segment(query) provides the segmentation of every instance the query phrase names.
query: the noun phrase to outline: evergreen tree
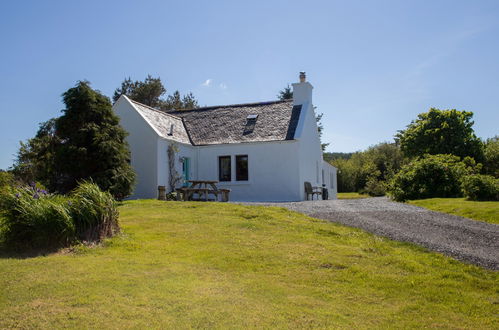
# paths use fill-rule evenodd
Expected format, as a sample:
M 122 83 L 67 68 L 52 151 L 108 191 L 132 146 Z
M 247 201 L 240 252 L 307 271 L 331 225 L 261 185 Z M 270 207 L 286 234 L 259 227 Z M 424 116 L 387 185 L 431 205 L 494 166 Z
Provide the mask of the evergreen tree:
M 194 109 L 198 107 L 198 103 L 195 97 L 191 92 L 183 96 L 182 97 L 178 90 L 164 99 L 163 97 L 166 93 L 166 89 L 163 84 L 160 78 L 155 78 L 150 75 L 148 75 L 144 81 L 132 81 L 131 78 L 127 78 L 122 82 L 121 87 L 116 89 L 113 96 L 113 101 L 116 102 L 121 95 L 125 95 L 133 100 L 138 102 L 164 111 L 177 110 Z
M 183 104 L 181 96 L 179 91 L 178 90 L 173 93 L 173 94 L 168 96 L 166 100 L 161 104 L 161 110 L 167 111 L 168 110 L 178 110 L 183 108 Z
M 160 78 L 154 78 L 149 74 L 144 81 L 132 81 L 131 78 L 126 78 L 122 83 L 121 87 L 115 90 L 113 98 L 113 101 L 116 102 L 120 96 L 124 94 L 133 100 L 146 105 L 153 107 L 159 107 L 163 101 L 161 98 L 166 92 L 166 90 L 162 83 Z
M 293 92 L 291 88 L 288 83 L 288 85 L 282 90 L 278 92 L 280 93 L 277 96 L 279 100 L 289 100 L 293 98 Z
M 25 184 L 28 184 L 35 181 L 41 182 L 45 187 L 52 191 L 56 190 L 59 176 L 56 172 L 55 163 L 55 157 L 60 140 L 56 134 L 55 127 L 56 119 L 53 118 L 45 122 L 41 123 L 37 135 L 26 142 L 22 142 L 15 161 L 12 171 L 16 178 Z
M 63 94 L 63 99 L 66 106 L 62 116 L 55 121 L 56 134 L 60 142 L 55 158 L 56 170 L 60 177 L 57 186 L 59 192 L 65 193 L 75 188 L 79 181 L 91 179 L 102 189 L 108 191 L 118 199 L 122 199 L 131 193 L 135 175 L 130 164 L 130 153 L 125 138 L 127 134 L 119 124 L 119 119 L 113 112 L 110 100 L 98 91 L 92 89 L 87 81 L 77 82 L 75 87 L 71 88 Z
M 194 109 L 199 107 L 198 102 L 192 92 L 189 92 L 189 93 L 183 96 L 182 101 L 183 105 L 183 109 L 187 110 L 188 109 Z
M 51 119 L 41 124 L 36 136 L 21 145 L 13 170 L 14 175 L 20 180 L 26 183 L 33 181 L 40 182 L 51 191 L 62 193 L 66 193 L 74 189 L 79 181 L 90 179 L 96 183 L 101 189 L 109 191 L 115 198 L 121 199 L 131 194 L 135 176 L 130 164 L 130 153 L 125 139 L 126 133 L 119 125 L 119 119 L 114 113 L 111 106 L 110 100 L 99 92 L 91 88 L 89 83 L 84 81 L 64 93 L 63 98 L 66 107 L 61 117 Z

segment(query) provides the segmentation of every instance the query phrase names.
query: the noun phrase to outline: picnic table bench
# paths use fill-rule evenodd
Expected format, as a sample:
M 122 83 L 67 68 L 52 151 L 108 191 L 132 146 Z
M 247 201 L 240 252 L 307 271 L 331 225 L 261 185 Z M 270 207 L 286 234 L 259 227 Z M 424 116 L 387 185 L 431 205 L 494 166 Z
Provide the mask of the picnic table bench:
M 177 200 L 187 201 L 190 200 L 218 201 L 220 196 L 222 202 L 227 202 L 229 199 L 230 189 L 219 189 L 216 185 L 219 181 L 201 180 L 189 180 L 190 186 L 188 187 L 177 188 Z M 213 198 L 209 199 L 209 195 L 213 195 Z

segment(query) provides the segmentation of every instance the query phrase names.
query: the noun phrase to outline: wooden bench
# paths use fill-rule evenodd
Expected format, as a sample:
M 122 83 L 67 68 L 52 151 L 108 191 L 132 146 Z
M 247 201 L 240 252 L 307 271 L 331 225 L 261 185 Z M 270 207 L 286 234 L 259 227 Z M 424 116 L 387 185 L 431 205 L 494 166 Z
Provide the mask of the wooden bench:
M 319 199 L 319 195 L 322 195 L 322 188 L 320 187 L 312 187 L 312 186 L 310 182 L 304 182 L 305 191 L 307 200 L 309 200 L 309 196 L 311 195 L 313 201 L 314 194 L 315 195 L 317 195 L 317 200 Z

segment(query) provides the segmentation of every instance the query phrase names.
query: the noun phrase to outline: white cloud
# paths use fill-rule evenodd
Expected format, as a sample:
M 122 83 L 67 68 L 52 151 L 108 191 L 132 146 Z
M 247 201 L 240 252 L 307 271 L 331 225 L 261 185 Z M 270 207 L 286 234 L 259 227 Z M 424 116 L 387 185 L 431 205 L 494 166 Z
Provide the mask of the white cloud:
M 211 86 L 211 85 L 213 81 L 212 79 L 207 79 L 206 81 L 202 83 L 202 86 L 208 87 Z
M 220 83 L 219 87 L 224 90 L 227 89 L 228 86 L 224 83 Z

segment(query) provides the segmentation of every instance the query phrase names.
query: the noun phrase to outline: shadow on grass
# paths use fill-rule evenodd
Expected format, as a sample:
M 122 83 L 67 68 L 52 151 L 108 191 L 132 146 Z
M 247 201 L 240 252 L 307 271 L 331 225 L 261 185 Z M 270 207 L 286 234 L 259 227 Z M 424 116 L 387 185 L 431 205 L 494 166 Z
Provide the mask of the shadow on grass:
M 33 258 L 41 256 L 46 256 L 58 252 L 65 247 L 56 247 L 34 248 L 18 248 L 20 247 L 15 248 L 6 246 L 3 243 L 0 247 L 0 259 L 26 259 Z

